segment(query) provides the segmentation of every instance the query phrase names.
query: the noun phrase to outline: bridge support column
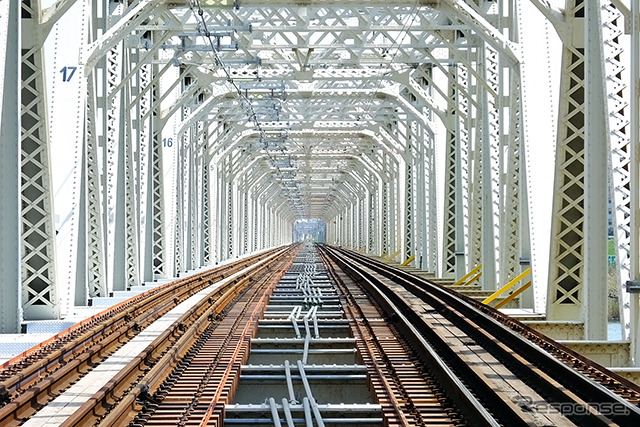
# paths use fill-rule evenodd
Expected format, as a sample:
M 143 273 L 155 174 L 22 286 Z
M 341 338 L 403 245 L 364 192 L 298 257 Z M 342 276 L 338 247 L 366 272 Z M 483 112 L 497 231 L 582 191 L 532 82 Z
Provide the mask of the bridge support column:
M 347 216 L 348 208 L 345 204 L 345 206 L 340 213 L 339 217 L 341 226 L 340 225 L 341 231 L 341 246 L 347 247 L 346 246 L 348 245 L 347 238 L 348 234 L 347 233 Z
M 414 207 L 415 193 L 415 175 L 414 158 L 413 156 L 415 148 L 411 143 L 411 137 L 408 136 L 405 142 L 407 145 L 407 157 L 405 160 L 405 173 L 403 179 L 398 180 L 402 185 L 399 190 L 403 192 L 403 203 L 397 206 L 403 211 L 400 214 L 402 219 L 400 232 L 402 245 L 401 244 L 400 261 L 401 263 L 415 254 L 415 217 L 414 219 L 415 211 Z
M 20 143 L 21 155 L 20 159 L 21 181 L 21 224 L 19 228 L 21 234 L 22 296 L 21 304 L 24 320 L 58 319 L 59 315 L 59 305 L 56 281 L 55 232 L 49 149 L 48 116 L 45 87 L 44 40 L 40 40 L 41 33 L 38 29 L 42 17 L 40 0 L 23 1 L 21 3 L 21 27 L 15 26 L 14 31 L 20 28 L 21 42 L 20 49 L 21 55 L 20 94 L 20 112 L 21 136 Z
M 115 174 L 114 181 L 115 203 L 114 210 L 115 214 L 114 229 L 114 257 L 112 266 L 113 290 L 127 290 L 139 284 L 137 215 L 134 184 L 136 172 L 133 165 L 133 136 L 131 130 L 131 115 L 128 105 L 130 98 L 130 88 L 127 84 L 123 93 L 119 95 L 115 104 L 119 107 L 111 112 L 114 120 L 110 139 L 113 143 L 116 154 L 115 160 L 117 165 L 114 169 Z M 115 83 L 116 79 L 127 73 L 127 67 L 123 64 L 129 64 L 129 56 L 118 49 L 117 57 L 114 61 L 118 69 L 114 74 L 110 74 L 110 84 Z
M 152 112 L 150 119 L 151 138 L 148 151 L 149 155 L 148 162 L 147 193 L 145 232 L 145 267 L 144 280 L 148 281 L 167 277 L 167 270 L 165 226 L 164 191 L 163 153 L 161 112 L 160 93 L 160 84 L 157 79 L 158 67 L 154 65 L 150 91 Z
M 631 0 L 632 27 L 631 48 L 631 93 L 637 96 L 631 96 L 631 123 L 630 164 L 630 275 L 630 280 L 636 283 L 640 282 L 640 126 L 640 100 L 637 95 L 640 90 L 640 0 Z M 640 293 L 631 293 L 631 323 L 630 327 L 631 337 L 631 355 L 635 366 L 640 365 Z
M 201 192 L 202 195 L 201 210 L 201 266 L 211 265 L 212 261 L 212 241 L 211 212 L 210 183 L 211 183 L 210 166 L 210 160 L 207 153 L 208 139 L 207 125 L 205 123 L 205 133 L 203 136 L 202 159 L 201 164 L 202 177 Z
M 177 276 L 182 272 L 186 270 L 185 265 L 185 232 L 184 225 L 185 219 L 184 215 L 185 195 L 185 157 L 188 150 L 189 142 L 189 132 L 187 128 L 181 135 L 177 135 L 176 160 L 174 164 L 175 169 L 175 182 L 173 182 L 176 194 L 173 223 L 174 224 L 173 235 L 173 245 L 174 257 L 173 276 Z M 189 113 L 183 110 L 182 114 L 183 118 Z
M 547 320 L 580 320 L 582 316 L 584 265 L 584 155 L 585 131 L 584 102 L 585 98 L 584 77 L 585 68 L 584 39 L 580 31 L 573 31 L 578 35 L 570 40 L 563 40 L 562 69 L 560 84 L 560 98 L 558 136 L 556 151 L 554 197 L 552 215 L 550 266 L 547 304 Z M 577 0 L 567 0 L 565 8 L 567 24 L 580 29 L 584 29 L 584 2 Z
M 604 125 L 607 121 L 603 66 L 602 39 L 602 31 L 585 31 L 586 43 L 586 78 L 585 97 L 587 101 L 585 108 L 585 160 L 584 243 L 585 247 L 584 256 L 586 260 L 584 274 L 582 317 L 585 325 L 585 339 L 607 340 L 607 227 L 607 207 L 608 193 L 607 188 L 608 162 L 608 136 Z M 601 28 L 601 6 L 599 1 L 585 2 L 586 14 L 585 29 Z
M 348 221 L 349 229 L 349 242 L 348 244 L 351 249 L 355 249 L 357 237 L 357 212 L 356 214 L 357 197 L 355 201 L 351 200 L 349 208 L 349 223 Z
M 374 238 L 374 233 L 376 218 L 375 202 L 375 198 L 374 193 L 369 189 L 371 188 L 366 188 L 365 204 L 365 208 L 363 218 L 365 222 L 364 228 L 366 231 L 366 239 L 365 243 L 366 247 L 366 253 L 372 253 L 375 245 Z
M 381 193 L 380 202 L 380 237 L 380 254 L 387 254 L 390 249 L 389 246 L 389 223 L 389 186 L 387 182 L 381 180 L 380 187 L 380 195 Z
M 242 200 L 241 198 L 242 206 L 241 212 L 242 216 L 242 246 L 240 252 L 241 256 L 247 254 L 249 249 L 249 225 L 250 221 L 249 214 L 249 206 L 248 189 L 243 187 Z
M 264 196 L 260 203 L 260 231 L 261 229 L 259 249 L 264 249 L 268 246 L 266 242 L 267 236 L 267 209 L 265 203 Z
M 609 116 L 604 61 L 602 19 L 602 1 L 587 2 L 567 0 L 565 19 L 571 31 L 563 37 L 563 57 L 555 180 L 547 314 L 549 320 L 581 320 L 585 322 L 585 337 L 591 339 L 607 339 L 607 331 L 607 187 L 611 136 L 607 127 Z
M 345 206 L 344 220 L 343 224 L 345 233 L 344 244 L 346 247 L 351 248 L 352 247 L 351 242 L 351 235 L 352 225 L 351 218 L 350 214 L 351 206 L 350 202 L 348 200 L 346 207 Z
M 0 230 L 3 242 L 0 246 L 0 273 L 4 282 L 0 289 L 0 333 L 19 333 L 21 298 L 20 292 L 21 276 L 21 254 L 20 235 L 21 217 L 20 188 L 21 184 L 20 173 L 20 111 L 16 106 L 20 105 L 20 57 L 20 23 L 21 3 L 8 1 L 0 4 L 0 151 L 0 222 Z
M 250 200 L 251 200 L 252 216 L 252 243 L 251 248 L 252 252 L 256 252 L 259 247 L 258 235 L 259 227 L 259 206 L 256 194 L 252 192 Z

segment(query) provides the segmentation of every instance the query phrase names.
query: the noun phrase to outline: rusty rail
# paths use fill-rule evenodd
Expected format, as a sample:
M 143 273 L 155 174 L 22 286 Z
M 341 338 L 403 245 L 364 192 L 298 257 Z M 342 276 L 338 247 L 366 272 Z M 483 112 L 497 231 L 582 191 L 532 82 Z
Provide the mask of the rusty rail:
M 264 285 L 272 283 L 281 272 L 281 265 L 291 258 L 291 251 L 284 251 L 263 261 L 259 267 L 217 289 L 186 313 L 148 347 L 143 354 L 131 362 L 68 418 L 62 426 L 86 426 L 98 424 L 106 426 L 126 425 L 136 417 L 140 411 L 151 414 L 166 397 L 164 386 L 170 376 L 179 377 L 185 375 L 183 371 L 187 360 L 195 356 L 196 350 L 206 346 L 207 339 L 212 339 L 225 347 L 231 342 L 239 344 L 246 343 L 246 338 L 231 337 L 228 330 L 221 332 L 221 325 L 228 323 L 230 318 L 229 307 L 234 300 L 242 296 L 247 291 L 253 296 L 261 296 L 260 303 L 269 294 Z M 245 327 L 241 335 L 248 337 L 251 331 Z M 180 417 L 177 413 L 171 424 L 175 425 Z M 236 358 L 243 355 L 239 349 L 235 354 Z M 198 387 L 194 387 L 189 393 L 196 394 Z M 212 361 L 221 355 L 214 357 L 209 354 Z M 217 339 L 223 334 L 225 339 Z
M 74 382 L 90 371 L 92 366 L 102 360 L 131 339 L 152 322 L 186 299 L 215 282 L 231 275 L 259 261 L 272 256 L 278 250 L 270 250 L 196 275 L 159 286 L 120 303 L 79 323 L 2 365 L 0 389 L 0 395 L 5 404 L 0 409 L 0 425 L 14 425 L 33 414 L 40 408 Z M 153 360 L 153 356 L 146 361 Z

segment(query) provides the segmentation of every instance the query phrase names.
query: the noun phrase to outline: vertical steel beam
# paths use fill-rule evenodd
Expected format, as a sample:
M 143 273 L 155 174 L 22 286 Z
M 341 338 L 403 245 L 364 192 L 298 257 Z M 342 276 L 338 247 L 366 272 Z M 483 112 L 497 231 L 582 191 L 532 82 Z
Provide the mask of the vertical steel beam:
M 515 67 L 502 70 L 505 79 L 509 81 L 509 92 L 505 93 L 500 87 L 501 96 L 508 102 L 509 112 L 509 121 L 501 113 L 501 121 L 506 132 L 503 136 L 505 147 L 499 150 L 498 156 L 502 170 L 500 174 L 500 226 L 498 231 L 500 246 L 499 254 L 500 258 L 499 265 L 500 269 L 499 280 L 501 284 L 507 283 L 521 273 L 520 261 L 525 259 L 521 256 L 522 247 L 520 243 L 523 231 L 521 224 L 521 213 L 526 210 L 526 199 L 524 199 L 521 160 L 522 147 L 520 133 L 520 84 L 517 71 Z
M 113 113 L 119 115 L 115 131 L 114 149 L 116 153 L 115 186 L 115 213 L 114 236 L 114 255 L 112 268 L 113 290 L 127 290 L 139 282 L 137 265 L 138 255 L 137 251 L 136 208 L 135 192 L 134 188 L 135 178 L 135 172 L 133 164 L 133 136 L 131 130 L 131 115 L 128 106 L 130 95 L 130 88 L 127 84 L 118 99 L 118 109 Z M 127 68 L 128 58 L 126 53 L 120 57 L 122 67 Z
M 102 72 L 100 86 L 96 86 L 96 109 L 101 112 L 103 163 L 102 169 L 104 190 L 102 215 L 105 228 L 107 253 L 106 258 L 107 264 L 106 268 L 108 284 L 108 290 L 123 290 L 126 286 L 122 275 L 123 265 L 116 265 L 116 259 L 120 260 L 124 259 L 124 243 L 122 243 L 124 224 L 122 209 L 124 205 L 124 195 L 119 186 L 119 181 L 124 178 L 118 172 L 118 168 L 124 166 L 118 161 L 124 157 L 121 147 L 124 143 L 124 106 L 128 100 L 123 99 L 124 95 L 123 90 L 115 90 L 122 79 L 123 63 L 123 42 L 116 42 L 105 55 L 104 63 L 99 64 Z M 125 4 L 109 0 L 105 0 L 100 11 L 102 16 L 100 29 L 104 31 L 117 22 L 125 10 Z M 95 13 L 98 13 L 99 1 L 94 1 Z M 120 279 L 114 278 L 114 273 L 120 274 Z M 98 70 L 93 71 L 98 77 Z M 97 27 L 93 34 L 97 34 Z
M 348 228 L 348 239 L 347 244 L 349 248 L 354 249 L 355 245 L 356 245 L 355 238 L 356 231 L 355 226 L 354 202 L 354 201 L 350 199 L 347 216 L 348 220 L 347 222 Z
M 256 194 L 252 194 L 252 199 L 251 197 L 253 211 L 252 218 L 252 225 L 253 231 L 252 236 L 252 252 L 256 252 L 260 249 L 259 242 L 259 211 L 260 209 L 258 201 L 258 197 Z
M 500 144 L 500 137 L 498 111 L 500 107 L 500 99 L 493 98 L 487 90 L 480 89 L 479 98 L 483 110 L 481 119 L 482 151 L 481 167 L 483 168 L 482 199 L 482 259 L 483 271 L 482 282 L 485 289 L 494 289 L 498 284 L 500 268 L 498 264 L 498 253 L 499 217 L 498 195 L 500 168 L 498 164 Z M 499 93 L 498 53 L 487 45 L 480 51 L 479 58 L 484 65 L 481 69 L 481 74 L 494 92 Z
M 388 236 L 389 256 L 402 247 L 399 245 L 397 236 L 399 234 L 397 218 L 397 192 L 395 183 L 393 178 L 393 176 L 388 184 L 388 216 L 389 232 Z M 392 171 L 392 174 L 397 173 L 397 171 Z
M 275 225 L 276 227 L 275 220 L 275 216 L 273 206 L 270 205 L 268 211 L 268 218 L 269 220 L 267 225 L 268 237 L 268 247 L 274 247 L 275 245 Z
M 146 239 L 146 229 L 139 228 L 146 219 L 145 215 L 148 198 L 146 192 L 148 188 L 147 182 L 150 178 L 147 164 L 149 160 L 148 151 L 148 146 L 151 142 L 150 116 L 151 106 L 150 86 L 152 77 L 152 65 L 145 61 L 141 50 L 131 46 L 128 50 L 129 60 L 126 66 L 127 76 L 125 80 L 128 84 L 128 107 L 130 116 L 127 122 L 128 129 L 127 133 L 132 153 L 132 158 L 130 162 L 133 168 L 127 182 L 127 195 L 129 223 L 127 225 L 127 253 L 136 253 L 135 266 L 135 275 L 129 274 L 132 279 L 128 285 L 133 286 L 144 279 L 146 266 L 144 265 L 146 261 L 144 247 L 149 243 Z M 138 33 L 142 40 L 150 41 L 144 33 Z
M 85 131 L 82 164 L 79 211 L 78 250 L 77 256 L 75 305 L 85 305 L 88 298 L 100 297 L 108 295 L 107 279 L 105 273 L 106 261 L 105 257 L 106 253 L 102 211 L 102 187 L 100 177 L 100 168 L 98 152 L 98 137 L 96 125 L 96 118 L 95 72 L 87 74 L 87 101 L 85 119 Z
M 630 23 L 624 22 L 622 13 L 611 2 L 604 2 L 602 6 L 602 41 L 604 62 L 608 115 L 611 170 L 611 193 L 613 228 L 616 249 L 615 254 L 618 279 L 618 290 L 620 310 L 620 321 L 624 339 L 630 339 L 630 295 L 626 289 L 626 283 L 630 278 L 630 185 L 630 142 L 629 103 L 629 83 L 626 78 L 629 69 L 625 60 L 634 54 L 625 52 L 625 25 L 631 27 Z
M 195 264 L 195 248 L 197 244 L 197 240 L 195 235 L 196 219 L 196 198 L 195 193 L 197 185 L 195 171 L 196 165 L 198 137 L 195 131 L 195 126 L 191 124 L 188 144 L 185 148 L 185 177 L 184 188 L 185 198 L 184 202 L 185 206 L 184 220 L 186 221 L 185 234 L 185 270 L 190 270 L 194 268 Z
M 365 197 L 358 197 L 357 227 L 358 233 L 358 240 L 357 244 L 358 250 L 364 246 L 366 246 L 366 242 L 365 229 L 364 224 L 365 226 L 365 210 L 366 212 L 365 203 Z
M 189 159 L 189 155 L 191 143 L 191 128 L 187 127 L 181 135 L 177 135 L 178 145 L 176 148 L 175 179 L 174 185 L 176 197 L 173 224 L 174 222 L 174 277 L 180 273 L 187 270 L 187 261 L 185 254 L 186 235 L 189 229 L 185 229 L 185 223 L 190 218 L 184 213 L 188 206 L 188 193 L 189 185 L 188 181 Z M 188 116 L 189 112 L 187 107 L 182 107 L 181 120 Z M 184 78 L 182 86 L 183 92 L 188 87 Z
M 348 239 L 348 205 L 345 205 L 342 212 L 341 213 L 340 218 L 342 233 L 341 241 L 341 245 L 346 247 L 349 244 Z
M 368 194 L 368 208 L 367 212 L 369 216 L 368 221 L 368 225 L 367 232 L 368 236 L 367 249 L 368 253 L 377 254 L 379 249 L 377 247 L 377 233 L 376 233 L 378 221 L 379 220 L 378 215 L 377 201 L 376 199 L 378 193 L 375 191 L 369 191 Z
M 524 147 L 524 140 L 521 129 L 522 123 L 521 69 L 519 63 L 511 67 L 502 70 L 505 79 L 509 81 L 507 93 L 500 87 L 500 93 L 508 106 L 509 116 L 508 121 L 502 113 L 501 117 L 506 134 L 504 138 L 506 146 L 499 152 L 506 157 L 500 160 L 500 165 L 506 165 L 505 171 L 501 173 L 502 181 L 500 186 L 501 192 L 500 245 L 500 283 L 508 282 L 531 266 L 531 257 L 528 212 L 529 208 L 528 201 Z M 519 299 L 522 307 L 533 308 L 533 289 L 529 288 Z M 517 28 L 514 28 L 512 38 L 518 41 Z
M 184 270 L 184 190 L 184 167 L 183 169 L 185 148 L 188 143 L 186 131 L 181 135 L 177 135 L 177 140 L 176 155 L 177 159 L 174 167 L 176 168 L 175 175 L 175 182 L 172 184 L 176 187 L 175 194 L 175 205 L 173 222 L 174 226 L 173 233 L 173 245 L 174 257 L 173 276 L 177 276 L 180 272 Z
M 164 180 L 162 153 L 162 128 L 161 121 L 160 84 L 155 77 L 159 69 L 154 65 L 151 92 L 151 103 L 150 107 L 152 112 L 150 118 L 151 140 L 148 148 L 149 152 L 148 167 L 146 216 L 145 261 L 145 269 L 144 280 L 149 281 L 167 277 L 165 233 Z
M 565 9 L 567 22 L 573 29 L 573 40 L 563 40 L 563 51 L 558 132 L 558 141 L 556 149 L 555 175 L 549 281 L 547 304 L 547 319 L 552 320 L 580 320 L 582 316 L 584 265 L 584 167 L 585 123 L 584 111 L 585 97 L 584 79 L 585 75 L 584 50 L 584 2 L 580 0 L 567 0 Z
M 249 215 L 249 204 L 248 189 L 243 187 L 242 200 L 242 237 L 242 247 L 241 254 L 243 255 L 249 253 L 249 224 L 250 220 Z
M 389 249 L 389 230 L 390 226 L 389 215 L 389 189 L 388 191 L 389 184 L 385 181 L 381 181 L 381 196 L 380 200 L 381 220 L 380 229 L 381 227 L 381 237 L 380 248 L 381 254 L 388 253 Z
M 234 186 L 233 181 L 229 175 L 229 180 L 226 184 L 226 238 L 226 259 L 230 258 L 234 255 L 235 241 L 235 237 L 234 228 L 236 219 L 234 215 L 236 211 L 234 207 L 236 200 L 234 192 Z M 231 166 L 231 160 L 229 160 L 229 169 Z
M 602 47 L 601 0 L 585 1 L 586 28 L 597 29 L 597 31 L 585 31 L 585 66 L 586 70 L 585 95 L 586 100 L 585 111 L 585 138 L 584 163 L 585 167 L 584 184 L 585 193 L 584 202 L 584 258 L 589 261 L 585 264 L 584 273 L 582 317 L 585 326 L 585 338 L 593 340 L 607 340 L 607 294 L 607 207 L 608 193 L 607 189 L 608 161 L 608 132 L 605 95 L 604 57 Z
M 134 164 L 134 146 L 135 140 L 132 127 L 131 111 L 129 107 L 129 102 L 131 98 L 131 84 L 126 84 L 120 98 L 119 138 L 116 147 L 118 154 L 116 186 L 116 211 L 114 269 L 113 273 L 114 283 L 114 290 L 127 290 L 139 284 L 138 252 L 139 234 L 137 229 L 138 211 L 138 193 L 135 186 L 137 173 Z M 126 51 L 122 58 L 124 75 L 129 67 L 129 57 Z
M 469 162 L 469 172 L 470 176 L 468 189 L 469 211 L 469 217 L 468 240 L 470 269 L 483 263 L 483 248 L 482 230 L 483 232 L 482 210 L 485 205 L 484 200 L 485 193 L 484 188 L 485 182 L 484 175 L 490 173 L 481 165 L 484 158 L 484 147 L 482 133 L 483 129 L 482 124 L 482 116 L 472 118 L 470 109 L 467 120 L 467 124 L 469 143 L 469 158 L 473 160 Z M 479 83 L 471 76 L 467 75 L 466 83 L 470 97 L 475 97 L 479 107 L 475 111 L 477 116 L 485 113 L 488 110 L 484 104 L 483 96 L 486 95 L 479 87 Z
M 505 210 L 505 223 L 509 223 L 511 227 L 503 227 L 510 230 L 518 237 L 514 240 L 511 235 L 501 237 L 501 245 L 513 244 L 516 248 L 517 259 L 512 261 L 519 263 L 511 267 L 514 272 L 520 273 L 531 267 L 531 251 L 529 213 L 529 201 L 527 183 L 524 140 L 522 132 L 522 105 L 520 67 L 512 70 L 510 74 L 511 84 L 510 82 L 511 94 L 509 98 L 511 114 L 509 124 L 508 155 L 511 160 L 507 165 L 507 171 L 506 175 L 508 182 L 504 185 L 508 193 L 515 195 L 510 201 L 510 207 Z M 520 296 L 520 306 L 524 308 L 534 308 L 534 298 L 533 287 L 531 287 Z M 512 259 L 503 259 L 501 265 L 508 266 Z M 508 280 L 514 279 L 510 275 Z M 507 280 L 503 277 L 503 283 Z
M 50 148 L 45 86 L 44 41 L 37 39 L 41 33 L 37 28 L 41 23 L 41 5 L 39 0 L 22 0 L 21 5 L 21 91 L 20 99 L 21 149 L 20 165 L 21 173 L 21 224 L 22 308 L 24 320 L 55 319 L 59 317 L 59 310 L 56 280 L 55 231 L 53 216 L 53 204 L 49 150 Z
M 3 279 L 3 284 L 0 288 L 0 333 L 16 333 L 20 331 L 21 288 L 21 214 L 20 143 L 21 139 L 20 126 L 21 111 L 17 106 L 21 105 L 20 96 L 21 81 L 19 61 L 21 25 L 21 3 L 7 1 L 0 3 L 0 144 L 0 215 L 0 232 L 3 240 L 0 246 L 0 274 Z
M 425 181 L 424 188 L 422 193 L 426 199 L 425 201 L 426 209 L 425 227 L 424 255 L 425 259 L 421 263 L 421 268 L 428 271 L 438 274 L 440 253 L 439 246 L 439 231 L 438 220 L 440 213 L 438 206 L 438 175 L 436 169 L 436 161 L 435 138 L 434 134 L 429 130 L 426 134 L 421 137 L 422 142 L 422 157 L 424 160 L 424 177 Z M 420 198 L 417 203 L 421 203 Z
M 202 192 L 203 196 L 202 205 L 202 248 L 203 256 L 202 265 L 210 265 L 213 263 L 212 220 L 211 216 L 212 208 L 211 203 L 212 199 L 210 186 L 212 185 L 210 160 L 206 148 L 208 144 L 208 134 L 205 138 L 205 146 L 203 154 L 202 183 Z
M 640 126 L 640 99 L 637 94 L 640 93 L 640 0 L 631 0 L 632 31 L 631 44 L 631 93 L 635 95 L 631 97 L 631 103 L 630 108 L 631 112 L 630 175 L 630 270 L 630 281 L 640 283 Z M 630 327 L 631 343 L 631 352 L 634 366 L 640 365 L 640 293 L 632 293 L 630 300 L 631 323 Z
M 345 223 L 347 232 L 347 237 L 345 243 L 347 247 L 353 249 L 353 213 L 352 215 L 353 207 L 353 202 L 350 200 L 347 206 L 346 213 L 345 217 L 346 219 Z
M 460 88 L 469 89 L 469 76 L 465 65 L 459 64 L 456 68 L 455 80 L 450 82 L 456 85 L 456 102 L 462 114 L 456 121 L 455 125 L 457 140 L 456 155 L 458 159 L 456 166 L 457 179 L 456 187 L 456 277 L 460 278 L 469 270 L 477 265 L 472 259 L 471 231 L 470 183 L 472 179 L 471 156 L 472 126 L 470 102 L 470 96 L 467 90 L 463 93 Z
M 338 207 L 337 213 L 335 217 L 336 227 L 336 245 L 341 246 L 342 246 L 342 230 L 341 217 L 339 208 Z
M 403 229 L 399 230 L 402 236 L 402 241 L 401 262 L 415 254 L 415 208 L 414 204 L 415 200 L 415 174 L 414 155 L 415 147 L 411 137 L 407 134 L 407 149 L 404 167 L 404 173 L 399 181 L 405 184 L 398 190 L 403 192 L 403 202 L 404 212 L 400 212 L 403 219 L 402 228 Z
M 260 248 L 260 211 L 260 206 L 259 202 L 260 194 L 255 191 L 252 194 L 252 207 L 253 211 L 252 218 L 252 252 L 257 252 Z
M 447 117 L 451 120 L 446 132 L 445 149 L 444 204 L 443 233 L 442 276 L 458 278 L 460 274 L 457 267 L 458 260 L 464 263 L 464 249 L 461 254 L 461 258 L 458 257 L 457 236 L 462 233 L 463 229 L 458 227 L 458 221 L 464 217 L 458 211 L 458 199 L 462 191 L 460 183 L 461 177 L 459 152 L 458 148 L 460 139 L 457 130 L 456 124 L 459 119 L 456 111 L 457 93 L 455 82 L 455 70 L 451 69 L 448 75 L 448 94 Z
M 261 229 L 260 238 L 260 242 L 259 249 L 265 249 L 268 247 L 267 242 L 267 214 L 266 210 L 267 210 L 266 206 L 264 202 L 264 197 L 262 197 L 262 201 L 260 204 L 260 231 Z
M 217 187 L 217 215 L 216 222 L 217 220 L 218 237 L 217 241 L 218 251 L 218 260 L 226 260 L 228 257 L 227 242 L 228 237 L 227 234 L 226 222 L 227 208 L 226 202 L 227 192 L 227 188 L 224 164 L 222 160 L 217 166 Z

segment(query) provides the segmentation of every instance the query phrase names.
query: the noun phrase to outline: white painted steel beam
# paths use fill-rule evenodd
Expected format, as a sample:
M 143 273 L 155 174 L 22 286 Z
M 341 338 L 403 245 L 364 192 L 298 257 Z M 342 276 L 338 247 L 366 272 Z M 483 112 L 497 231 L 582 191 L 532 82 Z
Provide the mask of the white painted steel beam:
M 21 4 L 17 2 L 1 2 L 0 7 L 0 139 L 0 197 L 2 201 L 0 205 L 0 229 L 3 239 L 0 249 L 0 273 L 3 277 L 4 285 L 0 287 L 0 333 L 15 333 L 20 330 L 21 312 L 21 247 L 20 158 L 20 110 L 14 106 L 20 105 L 20 72 L 19 61 Z
M 630 116 L 632 125 L 630 132 L 630 247 L 630 281 L 640 283 L 640 127 L 640 100 L 638 96 L 632 96 L 630 104 Z M 640 0 L 631 0 L 631 14 L 632 18 L 631 29 L 631 94 L 640 94 Z M 640 293 L 633 293 L 630 299 L 630 327 L 631 353 L 634 366 L 640 365 Z
M 584 209 L 585 250 L 584 255 L 586 260 L 584 274 L 584 298 L 582 316 L 585 327 L 585 340 L 607 340 L 607 296 L 607 201 L 608 197 L 607 188 L 608 155 L 609 147 L 607 135 L 608 127 L 603 125 L 606 121 L 607 106 L 605 100 L 606 88 L 603 82 L 605 81 L 602 31 L 585 31 L 586 70 L 585 75 L 586 79 L 585 94 L 586 99 L 585 112 L 585 164 L 584 187 L 585 192 Z M 586 28 L 602 28 L 601 14 L 602 2 L 598 0 L 585 3 Z
M 22 308 L 23 318 L 30 320 L 58 319 L 60 311 L 56 272 L 55 235 L 49 137 L 49 122 L 45 84 L 45 66 L 42 33 L 38 30 L 41 23 L 41 10 L 39 1 L 22 1 L 21 6 L 21 56 L 20 113 L 21 135 L 20 161 L 21 179 L 21 222 Z
M 290 241 L 290 225 L 299 217 L 317 216 L 327 223 L 328 238 L 340 244 L 387 258 L 398 251 L 397 262 L 415 255 L 414 265 L 442 276 L 457 277 L 483 263 L 483 284 L 488 290 L 505 283 L 531 264 L 538 293 L 544 293 L 547 264 L 539 254 L 547 238 L 530 239 L 531 228 L 552 235 L 543 222 L 537 180 L 554 162 L 534 160 L 538 141 L 531 71 L 535 67 L 520 36 L 524 4 L 507 1 L 347 1 L 342 3 L 244 0 L 236 5 L 205 6 L 201 15 L 190 1 L 146 0 L 132 3 L 98 0 L 83 5 L 83 17 L 93 30 L 80 56 L 85 120 L 81 186 L 73 200 L 78 209 L 77 303 L 96 296 Z M 566 45 L 556 168 L 557 183 L 550 273 L 549 316 L 580 316 L 585 290 L 584 256 L 590 256 L 583 228 L 595 219 L 603 198 L 597 171 L 589 159 L 611 159 L 619 254 L 621 269 L 633 277 L 634 245 L 624 239 L 633 228 L 629 192 L 633 171 L 626 117 L 618 15 L 609 2 L 602 2 L 603 75 L 608 85 L 599 99 L 588 95 L 605 87 L 584 85 L 584 70 L 597 73 L 598 60 L 586 68 L 582 6 L 569 0 L 564 12 L 535 0 L 531 3 L 554 25 Z M 76 1 L 62 0 L 47 11 L 35 10 L 41 22 L 36 32 L 23 28 L 22 34 L 45 35 Z M 608 117 L 608 132 L 594 120 L 586 127 L 583 114 L 591 112 L 579 98 L 586 93 L 589 101 L 607 109 L 594 114 Z M 592 135 L 609 138 L 614 156 L 605 151 L 591 157 L 584 145 Z M 39 101 L 28 106 L 32 113 L 46 102 L 44 88 L 35 91 Z M 45 250 L 50 271 L 41 275 L 55 275 L 54 252 Z M 32 183 L 50 174 L 43 159 Z M 55 242 L 55 229 L 41 228 L 48 243 Z M 45 160 L 47 143 L 43 138 L 37 152 Z M 54 208 L 32 210 L 50 219 Z M 37 60 L 31 73 L 44 83 Z M 6 38 L 9 22 L 3 18 L 1 36 Z M 583 196 L 594 184 L 599 190 Z M 51 194 L 44 186 L 38 194 Z

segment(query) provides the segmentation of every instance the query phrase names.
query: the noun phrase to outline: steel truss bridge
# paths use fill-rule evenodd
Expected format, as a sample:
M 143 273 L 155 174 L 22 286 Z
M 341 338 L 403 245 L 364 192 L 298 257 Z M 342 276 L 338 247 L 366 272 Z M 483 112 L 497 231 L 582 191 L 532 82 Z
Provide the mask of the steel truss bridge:
M 17 332 L 22 322 L 62 318 L 91 299 L 289 242 L 295 220 L 320 217 L 327 225 L 327 242 L 430 271 L 438 277 L 458 279 L 481 264 L 483 289 L 495 290 L 530 268 L 534 290 L 523 293 L 520 305 L 546 313 L 547 320 L 583 321 L 587 339 L 607 339 L 607 234 L 611 217 L 624 338 L 631 340 L 635 364 L 639 364 L 640 218 L 638 107 L 640 13 L 639 0 L 528 0 L 419 0 L 415 1 L 225 0 L 7 0 L 0 2 L 1 165 L 0 332 Z

